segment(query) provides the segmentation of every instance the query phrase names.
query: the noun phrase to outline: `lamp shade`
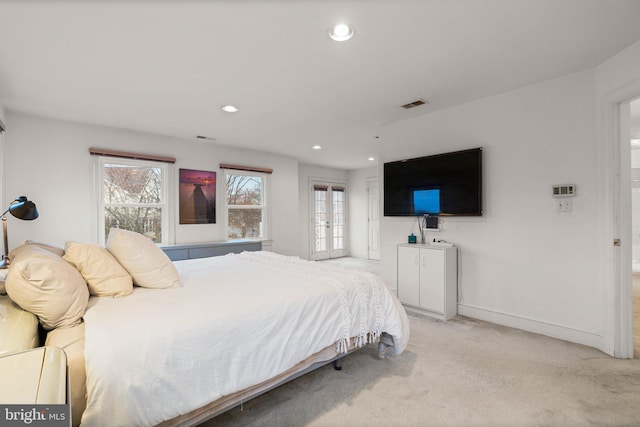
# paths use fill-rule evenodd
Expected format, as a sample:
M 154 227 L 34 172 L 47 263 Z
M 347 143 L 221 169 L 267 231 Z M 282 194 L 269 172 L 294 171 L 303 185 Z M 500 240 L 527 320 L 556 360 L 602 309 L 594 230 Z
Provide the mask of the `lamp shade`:
M 24 196 L 21 196 L 16 199 L 16 202 L 9 206 L 9 212 L 15 217 L 24 220 L 33 220 L 39 217 L 39 213 L 35 204 Z

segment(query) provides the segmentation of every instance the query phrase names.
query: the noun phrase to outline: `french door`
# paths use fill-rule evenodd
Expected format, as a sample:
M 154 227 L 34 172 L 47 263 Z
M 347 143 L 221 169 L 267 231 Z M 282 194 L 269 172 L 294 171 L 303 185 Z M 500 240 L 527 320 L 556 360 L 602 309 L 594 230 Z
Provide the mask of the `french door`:
M 346 185 L 342 183 L 333 183 L 312 181 L 311 186 L 312 215 L 311 222 L 311 259 L 318 260 L 347 256 L 346 215 Z

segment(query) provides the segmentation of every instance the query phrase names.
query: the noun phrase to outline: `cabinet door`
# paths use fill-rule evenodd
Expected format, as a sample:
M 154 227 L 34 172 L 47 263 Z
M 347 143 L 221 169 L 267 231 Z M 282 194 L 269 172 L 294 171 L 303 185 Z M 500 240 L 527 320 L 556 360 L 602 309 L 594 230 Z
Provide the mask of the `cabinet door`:
M 444 313 L 444 309 L 445 297 L 444 293 L 445 289 L 445 251 L 437 249 L 420 249 L 420 285 L 419 283 L 420 308 L 440 313 Z
M 420 307 L 420 293 L 419 278 L 420 274 L 419 255 L 419 248 L 404 247 L 400 246 L 398 249 L 398 298 L 401 303 L 416 307 Z

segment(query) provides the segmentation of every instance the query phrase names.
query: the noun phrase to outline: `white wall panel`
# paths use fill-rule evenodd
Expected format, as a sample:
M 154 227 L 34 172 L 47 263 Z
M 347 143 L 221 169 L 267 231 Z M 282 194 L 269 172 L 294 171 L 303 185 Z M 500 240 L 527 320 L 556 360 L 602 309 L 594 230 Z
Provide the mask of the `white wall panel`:
M 496 314 L 551 326 L 541 331 L 594 345 L 601 331 L 603 311 L 599 299 L 597 236 L 597 197 L 594 74 L 591 70 L 512 91 L 388 126 L 381 133 L 382 160 L 390 161 L 483 146 L 484 213 L 482 217 L 444 218 L 442 231 L 428 233 L 427 237 L 442 239 L 455 243 L 461 250 L 461 308 L 468 307 L 475 313 L 491 313 L 494 321 L 502 321 Z M 385 217 L 382 222 L 382 276 L 394 289 L 396 281 L 396 244 L 407 242 L 407 235 L 414 231 L 414 219 Z M 557 213 L 552 192 L 552 184 L 575 183 L 579 192 L 573 201 L 573 212 Z
M 10 247 L 14 247 L 28 238 L 62 246 L 66 240 L 97 241 L 97 235 L 92 204 L 94 187 L 92 161 L 87 149 L 94 147 L 175 157 L 174 196 L 177 207 L 178 168 L 199 169 L 218 172 L 217 201 L 219 207 L 225 192 L 219 163 L 233 163 L 274 169 L 271 179 L 272 190 L 270 202 L 272 207 L 271 227 L 274 251 L 290 255 L 297 255 L 298 239 L 298 164 L 295 159 L 266 153 L 226 147 L 209 143 L 36 117 L 8 111 L 6 123 L 10 130 L 6 136 L 6 170 L 5 189 L 6 199 L 25 194 L 36 203 L 40 212 L 40 218 L 30 222 L 9 219 Z M 176 243 L 193 243 L 226 239 L 219 211 L 216 224 L 176 225 Z

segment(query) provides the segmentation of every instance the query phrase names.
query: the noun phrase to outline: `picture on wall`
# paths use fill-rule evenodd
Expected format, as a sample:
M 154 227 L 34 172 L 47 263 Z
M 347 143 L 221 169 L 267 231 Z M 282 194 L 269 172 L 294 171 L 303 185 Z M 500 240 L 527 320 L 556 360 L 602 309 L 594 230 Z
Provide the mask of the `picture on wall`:
M 179 169 L 179 210 L 180 224 L 216 224 L 216 172 L 185 169 Z

